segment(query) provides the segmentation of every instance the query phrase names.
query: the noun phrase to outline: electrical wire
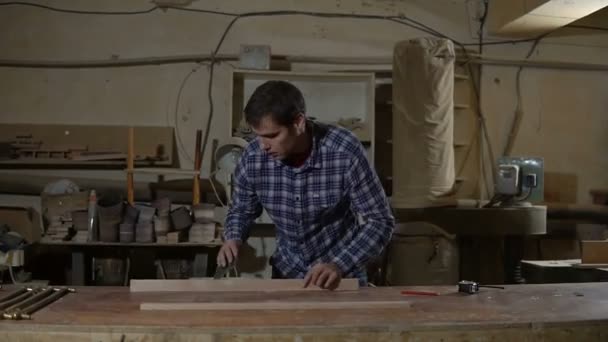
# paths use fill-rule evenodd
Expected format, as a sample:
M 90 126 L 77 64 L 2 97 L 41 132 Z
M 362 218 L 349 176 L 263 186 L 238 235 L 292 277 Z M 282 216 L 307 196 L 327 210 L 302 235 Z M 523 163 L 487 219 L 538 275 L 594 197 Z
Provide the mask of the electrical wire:
M 484 28 L 486 21 L 488 13 L 489 5 L 489 0 L 484 0 L 483 2 L 484 8 L 483 13 L 479 20 L 480 24 L 478 33 L 479 41 L 479 46 L 478 50 L 480 55 L 482 55 L 483 51 L 483 46 Z
M 9 263 L 8 267 L 10 278 L 13 284 L 19 284 L 19 283 L 16 279 L 14 275 L 13 268 Z
M 27 2 L 15 1 L 5 2 L 0 3 L 0 6 L 19 6 L 34 7 L 43 9 L 55 12 L 64 13 L 74 14 L 97 15 L 131 15 L 146 14 L 151 13 L 160 9 L 160 6 L 154 6 L 144 10 L 128 11 L 93 11 L 77 10 L 58 8 L 56 7 Z
M 190 162 L 194 163 L 194 158 L 188 153 L 184 143 L 179 132 L 179 122 L 178 117 L 180 104 L 183 91 L 187 83 L 191 76 L 199 70 L 203 63 L 199 63 L 198 65 L 189 72 L 186 75 L 181 82 L 177 93 L 174 114 L 174 125 L 176 132 L 177 141 L 179 145 L 181 151 L 184 155 Z
M 503 155 L 508 156 L 511 154 L 516 138 L 518 134 L 520 125 L 523 118 L 523 110 L 521 88 L 521 75 L 524 68 L 520 65 L 516 74 L 516 105 L 514 117 L 508 136 Z M 529 59 L 535 50 L 543 37 L 539 37 L 534 43 L 531 47 L 526 56 L 525 59 Z
M 213 177 L 219 170 L 215 170 L 210 174 L 209 179 L 212 189 L 216 197 L 216 198 L 222 207 L 226 207 L 228 203 L 225 204 L 220 197 L 218 192 L 215 187 Z M 224 190 L 227 191 L 227 189 Z
M 237 13 L 171 6 L 154 6 L 144 10 L 130 11 L 90 11 L 66 9 L 26 2 L 13 1 L 0 3 L 0 6 L 30 6 L 61 13 L 99 15 L 133 15 L 148 14 L 161 9 L 171 9 L 176 11 L 201 13 L 233 17 L 224 30 L 211 56 L 209 64 L 208 89 L 207 93 L 209 109 L 202 146 L 203 156 L 207 145 L 214 112 L 214 107 L 212 93 L 215 64 L 218 62 L 216 58 L 226 37 L 236 22 L 242 18 L 281 16 L 297 15 L 324 18 L 340 18 L 359 19 L 386 20 L 403 25 L 439 37 L 451 40 L 462 48 L 467 55 L 466 46 L 478 45 L 480 49 L 485 45 L 514 44 L 536 40 L 540 38 L 496 41 L 483 43 L 482 37 L 484 32 L 480 32 L 480 41 L 476 43 L 463 43 L 436 30 L 427 25 L 403 15 L 391 16 L 344 13 L 336 13 L 305 11 L 285 10 Z M 490 153 L 490 157 L 493 161 L 494 155 L 488 134 L 484 116 L 478 103 L 478 118 Z M 189 73 L 184 79 L 180 85 L 176 102 L 175 119 L 176 132 L 178 130 L 177 118 L 182 92 L 190 76 L 198 70 L 199 66 Z M 187 153 L 178 131 L 176 133 L 182 152 L 189 160 L 193 161 L 192 157 Z M 468 68 L 475 91 L 478 102 L 480 98 L 478 89 L 473 78 L 473 73 L 469 63 Z M 481 28 L 482 30 L 487 12 L 487 1 Z
M 304 15 L 317 17 L 375 19 L 383 19 L 405 25 L 432 35 L 451 40 L 460 46 L 466 54 L 466 44 L 462 43 L 439 32 L 426 25 L 404 16 L 391 17 L 387 16 L 347 14 L 333 14 L 314 12 L 290 11 L 272 11 L 268 12 L 257 12 L 247 13 L 233 17 L 223 32 L 213 53 L 210 61 L 208 91 L 209 113 L 204 135 L 202 149 L 202 154 L 204 153 L 208 140 L 210 128 L 214 112 L 213 111 L 212 86 L 215 61 L 214 58 L 218 53 L 227 35 L 234 25 L 240 18 L 260 16 L 294 15 Z M 494 154 L 488 134 L 484 116 L 478 104 L 478 115 L 489 151 L 491 160 L 494 160 Z M 467 64 L 471 80 L 474 76 L 470 64 Z M 475 92 L 478 103 L 480 100 L 479 92 L 475 86 Z M 194 10 L 197 12 L 207 12 L 204 10 Z M 227 13 L 222 12 L 223 15 L 231 15 Z M 492 161 L 491 165 L 494 171 L 494 166 Z M 489 188 L 486 183 L 486 190 Z M 485 171 L 483 176 L 485 180 Z
M 471 63 L 465 63 L 465 66 L 469 75 L 469 80 L 474 92 L 476 103 L 475 114 L 476 112 L 478 123 L 478 128 L 474 134 L 479 134 L 476 141 L 479 143 L 481 168 L 480 172 L 486 191 L 487 196 L 490 197 L 489 190 L 487 183 L 487 178 L 485 174 L 485 157 L 483 151 L 483 145 L 484 141 L 487 146 L 491 162 L 490 164 L 492 169 L 492 179 L 493 181 L 496 173 L 494 162 L 494 152 L 492 144 L 490 140 L 486 122 L 486 118 L 485 115 L 481 109 L 481 100 L 479 86 L 475 80 L 476 80 L 475 74 L 471 65 Z M 473 144 L 470 144 L 466 153 L 467 159 L 470 154 Z M 465 164 L 464 161 L 459 171 L 460 173 L 464 168 Z M 463 50 L 466 56 L 469 54 L 463 46 Z
M 527 190 L 526 194 L 521 197 L 515 198 L 515 201 L 524 201 L 528 199 L 531 196 L 533 189 L 532 187 L 528 187 Z
M 96 15 L 138 15 L 149 14 L 161 10 L 166 10 L 170 9 L 180 12 L 188 12 L 228 16 L 236 19 L 252 17 L 258 17 L 298 15 L 325 18 L 339 18 L 366 19 L 387 20 L 406 25 L 416 29 L 427 33 L 431 33 L 436 36 L 452 40 L 458 41 L 420 22 L 403 15 L 380 15 L 345 13 L 287 10 L 251 12 L 236 13 L 184 7 L 172 6 L 153 6 L 147 9 L 130 11 L 101 11 L 79 10 L 68 9 L 28 2 L 20 1 L 11 1 L 9 2 L 1 2 L 0 6 L 22 6 L 38 8 L 60 13 L 73 14 Z M 534 41 L 536 38 L 529 39 L 507 40 L 501 40 L 489 42 L 485 42 L 484 45 L 516 44 L 518 43 Z M 463 43 L 461 42 L 457 45 L 466 46 L 471 46 L 478 45 L 478 43 Z
M 476 106 L 479 120 L 479 127 L 481 127 L 481 133 L 478 128 L 474 134 L 479 134 L 478 138 L 480 142 L 479 146 L 480 152 L 479 158 L 481 178 L 485 189 L 487 198 L 490 198 L 490 187 L 488 183 L 485 164 L 485 155 L 483 146 L 484 136 L 481 135 L 482 131 L 486 133 L 485 140 L 488 146 L 488 150 L 490 153 L 490 162 L 492 166 L 494 162 L 493 151 L 489 138 L 487 135 L 487 128 L 485 125 L 485 118 L 481 112 L 481 95 L 479 89 L 476 85 L 473 72 L 470 63 L 467 63 L 467 69 L 475 90 L 476 100 Z M 484 10 L 482 15 L 479 19 L 480 24 L 479 25 L 478 35 L 479 39 L 478 50 L 479 55 L 482 55 L 483 51 L 484 25 L 485 27 L 486 19 L 488 14 L 489 4 L 488 0 L 483 0 Z M 492 167 L 492 179 L 494 182 L 494 167 Z M 479 68 L 479 77 L 481 81 L 481 68 Z M 463 47 L 466 55 L 466 47 Z M 481 198 L 481 188 L 480 191 L 480 200 Z

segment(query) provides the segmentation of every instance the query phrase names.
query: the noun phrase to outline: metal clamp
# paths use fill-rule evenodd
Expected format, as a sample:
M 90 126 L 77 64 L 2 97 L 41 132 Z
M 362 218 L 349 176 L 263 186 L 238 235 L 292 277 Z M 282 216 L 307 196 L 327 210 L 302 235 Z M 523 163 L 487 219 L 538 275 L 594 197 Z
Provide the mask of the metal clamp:
M 31 296 L 33 289 L 24 287 L 13 291 L 6 296 L 0 299 L 0 310 L 3 310 Z
M 0 317 L 0 318 L 5 319 L 17 320 L 24 319 L 31 319 L 31 315 L 35 312 L 65 295 L 70 292 L 75 292 L 75 290 L 70 288 L 57 288 L 49 287 L 47 288 L 38 288 L 34 289 L 28 288 L 23 288 L 15 291 L 7 296 L 4 301 L 0 302 L 0 310 L 4 310 Z

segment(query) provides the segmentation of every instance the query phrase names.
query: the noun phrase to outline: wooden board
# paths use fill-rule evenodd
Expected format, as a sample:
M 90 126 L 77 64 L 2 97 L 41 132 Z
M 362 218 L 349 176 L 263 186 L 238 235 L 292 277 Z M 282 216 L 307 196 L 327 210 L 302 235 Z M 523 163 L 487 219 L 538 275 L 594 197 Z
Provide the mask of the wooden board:
M 582 263 L 576 263 L 571 266 L 578 268 L 591 269 L 603 269 L 608 268 L 608 263 L 586 263 L 588 264 Z
M 116 286 L 110 287 L 90 286 L 76 288 L 76 293 L 64 297 L 34 314 L 33 320 L 15 321 L 0 320 L 0 341 L 23 342 L 92 341 L 101 342 L 120 341 L 162 341 L 181 342 L 204 341 L 333 341 L 474 341 L 605 341 L 608 333 L 608 311 L 601 299 L 608 298 L 608 286 L 604 283 L 578 283 L 576 284 L 506 285 L 504 290 L 483 288 L 475 295 L 458 294 L 455 286 L 395 287 L 362 288 L 358 291 L 326 291 L 258 293 L 254 292 L 210 292 L 206 293 L 186 292 L 130 293 L 128 288 Z M 408 301 L 412 305 L 402 308 L 387 309 L 299 310 L 296 306 L 293 310 L 169 311 L 141 311 L 140 304 L 146 302 L 254 302 L 263 300 L 284 302 L 305 301 L 340 301 L 347 302 L 376 301 Z M 440 292 L 441 296 L 401 296 L 403 290 L 416 290 Z M 16 287 L 6 286 L 0 289 L 0 297 Z
M 293 302 L 273 301 L 251 302 L 197 302 L 193 303 L 145 302 L 140 304 L 140 310 L 149 311 L 168 311 L 177 310 L 203 311 L 250 310 L 338 310 L 343 309 L 347 310 L 364 309 L 396 309 L 410 307 L 410 302 L 400 300 L 398 301 L 305 301 Z
M 128 145 L 128 127 L 124 126 L 94 125 L 33 124 L 0 124 L 0 135 L 7 141 L 18 141 L 17 136 L 30 137 L 24 140 L 41 141 L 48 147 L 63 146 L 87 146 L 88 152 L 103 151 L 112 151 L 118 153 L 126 154 Z M 168 166 L 173 164 L 174 136 L 172 127 L 138 126 L 134 128 L 134 151 L 136 159 L 136 165 L 157 165 Z M 1 161 L 0 165 L 35 165 L 46 164 L 61 165 L 67 167 L 77 165 L 120 165 L 124 167 L 127 161 L 105 160 L 89 161 L 52 158 L 36 159 L 29 158 Z M 144 158 L 153 158 L 158 156 L 162 159 L 153 162 L 139 159 Z
M 608 264 L 608 240 L 601 240 L 597 241 L 581 241 L 582 251 L 582 264 Z
M 130 287 L 130 292 L 236 292 L 248 291 L 265 292 L 288 291 L 325 291 L 318 287 L 314 286 L 303 288 L 304 283 L 302 279 L 258 279 L 232 278 L 218 279 L 203 278 L 199 279 L 170 279 L 166 280 L 136 279 L 131 280 Z M 340 286 L 334 291 L 354 291 L 359 289 L 358 279 L 348 278 L 341 281 Z

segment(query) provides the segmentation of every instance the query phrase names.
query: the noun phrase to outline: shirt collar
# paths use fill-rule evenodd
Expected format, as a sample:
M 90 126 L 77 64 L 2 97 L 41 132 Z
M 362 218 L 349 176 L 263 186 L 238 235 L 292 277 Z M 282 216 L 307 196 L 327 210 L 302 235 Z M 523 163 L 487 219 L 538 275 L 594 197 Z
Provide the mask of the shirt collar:
M 295 168 L 296 172 L 302 172 L 307 170 L 311 168 L 318 169 L 322 168 L 321 148 L 323 147 L 323 139 L 326 135 L 328 131 L 327 125 L 308 119 L 307 118 L 306 125 L 306 129 L 311 133 L 312 137 L 312 145 L 311 152 L 309 157 L 304 164 L 299 168 Z M 290 167 L 282 162 L 275 159 L 275 164 L 281 167 Z

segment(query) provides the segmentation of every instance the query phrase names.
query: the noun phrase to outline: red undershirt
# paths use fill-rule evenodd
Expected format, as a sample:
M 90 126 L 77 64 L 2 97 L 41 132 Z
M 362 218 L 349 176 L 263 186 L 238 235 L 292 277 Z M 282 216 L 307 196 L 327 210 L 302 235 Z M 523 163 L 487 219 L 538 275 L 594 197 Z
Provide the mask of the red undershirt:
M 309 149 L 308 153 L 304 153 L 292 156 L 289 159 L 288 164 L 293 167 L 298 168 L 304 165 L 304 164 L 310 155 L 310 151 Z
M 311 155 L 312 147 L 312 142 L 311 142 L 307 151 L 303 153 L 295 154 L 289 157 L 287 163 L 289 165 L 293 167 L 298 168 L 304 165 L 306 161 L 309 157 Z

